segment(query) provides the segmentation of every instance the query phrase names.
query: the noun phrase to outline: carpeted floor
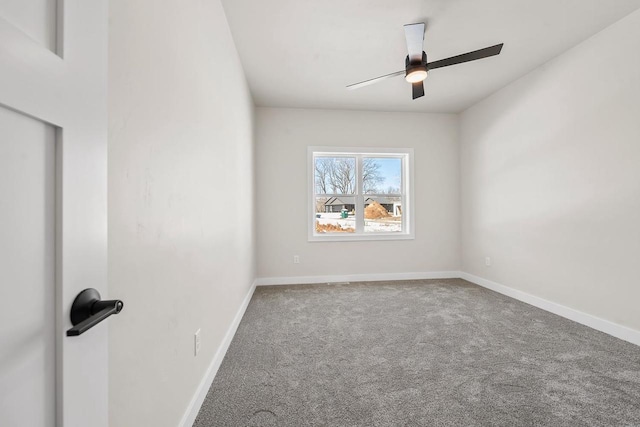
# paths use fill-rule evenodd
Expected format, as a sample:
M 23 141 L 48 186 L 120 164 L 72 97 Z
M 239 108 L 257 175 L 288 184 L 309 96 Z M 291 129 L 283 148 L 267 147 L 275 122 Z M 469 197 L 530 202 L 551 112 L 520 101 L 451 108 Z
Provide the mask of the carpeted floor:
M 258 287 L 193 426 L 506 426 L 590 426 L 640 425 L 640 347 L 636 346 L 459 279 L 388 282 L 364 282 L 341 285 L 314 285 Z

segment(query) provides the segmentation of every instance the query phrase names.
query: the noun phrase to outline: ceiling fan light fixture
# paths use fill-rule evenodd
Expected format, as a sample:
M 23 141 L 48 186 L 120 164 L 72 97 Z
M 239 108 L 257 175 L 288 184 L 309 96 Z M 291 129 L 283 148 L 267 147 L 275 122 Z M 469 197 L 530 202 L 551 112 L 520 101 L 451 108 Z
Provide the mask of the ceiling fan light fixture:
M 422 68 L 423 67 L 417 67 L 407 71 L 405 78 L 407 82 L 412 83 L 417 83 L 423 81 L 427 78 L 428 73 L 427 72 L 426 67 Z
M 411 84 L 412 96 L 413 101 L 425 95 L 423 82 L 427 77 L 430 70 L 464 63 L 490 57 L 500 54 L 503 46 L 503 43 L 454 56 L 432 62 L 428 62 L 427 53 L 423 50 L 424 44 L 424 40 L 425 22 L 420 23 L 406 24 L 404 28 L 408 54 L 405 59 L 405 69 L 347 86 L 348 89 L 354 89 L 372 84 L 393 77 L 405 74 L 405 80 Z

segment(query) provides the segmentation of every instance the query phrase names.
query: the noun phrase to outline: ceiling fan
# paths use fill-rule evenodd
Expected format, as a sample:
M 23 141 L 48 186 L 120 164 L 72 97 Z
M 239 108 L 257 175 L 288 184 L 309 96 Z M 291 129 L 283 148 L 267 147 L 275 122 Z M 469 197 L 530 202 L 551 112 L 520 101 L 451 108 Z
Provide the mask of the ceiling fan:
M 405 35 L 407 43 L 408 54 L 405 60 L 405 70 L 399 71 L 386 75 L 367 80 L 347 86 L 348 89 L 355 89 L 378 82 L 382 80 L 404 74 L 406 81 L 412 84 L 412 96 L 414 100 L 425 95 L 423 82 L 426 78 L 429 70 L 453 65 L 476 60 L 497 55 L 502 51 L 503 43 L 496 45 L 444 59 L 428 63 L 426 54 L 423 50 L 424 35 L 425 27 L 425 23 L 405 24 L 404 27 Z

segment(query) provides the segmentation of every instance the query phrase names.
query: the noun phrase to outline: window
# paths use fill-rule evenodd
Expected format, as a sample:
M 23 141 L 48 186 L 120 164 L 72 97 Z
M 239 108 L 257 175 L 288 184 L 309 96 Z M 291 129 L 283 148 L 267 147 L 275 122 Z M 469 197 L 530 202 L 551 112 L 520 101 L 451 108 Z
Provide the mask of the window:
M 365 149 L 325 147 L 309 147 L 309 229 L 308 236 L 310 241 L 381 240 L 413 239 L 411 185 L 412 149 Z

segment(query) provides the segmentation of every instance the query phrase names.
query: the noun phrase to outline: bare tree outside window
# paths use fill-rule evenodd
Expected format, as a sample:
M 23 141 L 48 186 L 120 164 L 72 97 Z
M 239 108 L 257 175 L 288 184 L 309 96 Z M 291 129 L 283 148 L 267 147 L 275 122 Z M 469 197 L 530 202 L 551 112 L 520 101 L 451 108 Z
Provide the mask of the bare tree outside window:
M 309 231 L 310 240 L 351 240 L 371 240 L 391 238 L 413 238 L 408 221 L 412 215 L 406 208 L 411 206 L 407 193 L 409 174 L 407 167 L 410 163 L 411 150 L 407 149 L 373 151 L 368 149 L 358 151 L 336 149 L 323 151 L 310 150 L 312 162 L 309 169 L 312 187 L 310 193 L 311 220 Z
M 384 178 L 381 174 L 381 164 L 377 162 L 375 158 L 363 158 L 363 172 L 362 176 L 363 182 L 363 190 L 365 194 L 377 193 L 381 193 L 378 188 L 379 185 L 384 182 Z
M 325 158 L 322 157 L 315 159 L 315 176 L 316 194 L 329 194 L 329 177 L 332 172 L 332 168 L 333 158 Z
M 315 176 L 316 194 L 354 194 L 356 189 L 356 163 L 354 158 L 332 157 L 319 157 L 315 159 Z M 365 194 L 380 193 L 385 193 L 379 187 L 385 180 L 381 173 L 381 164 L 374 158 L 363 158 L 363 164 L 362 178 L 363 184 L 363 190 Z

